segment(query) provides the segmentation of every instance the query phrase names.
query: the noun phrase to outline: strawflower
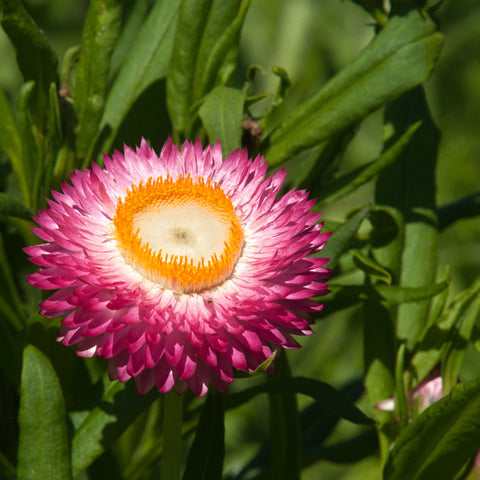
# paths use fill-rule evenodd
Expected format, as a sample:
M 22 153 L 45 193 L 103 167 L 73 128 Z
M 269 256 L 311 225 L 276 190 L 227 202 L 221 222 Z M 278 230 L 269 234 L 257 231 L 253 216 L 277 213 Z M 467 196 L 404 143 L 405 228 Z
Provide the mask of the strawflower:
M 421 413 L 434 403 L 441 399 L 443 395 L 443 381 L 438 368 L 435 368 L 424 380 L 411 391 L 407 394 L 407 403 L 410 411 L 415 412 L 417 415 Z M 376 409 L 386 411 L 395 411 L 395 399 L 391 397 L 378 403 L 375 407 Z
M 309 298 L 326 295 L 327 259 L 309 256 L 319 252 L 330 234 L 321 233 L 320 214 L 310 211 L 315 201 L 309 200 L 306 192 L 293 190 L 278 196 L 287 173 L 283 170 L 265 179 L 267 165 L 260 156 L 251 161 L 245 151 L 232 153 L 223 162 L 220 144 L 203 149 L 200 142 L 184 144 L 181 151 L 169 139 L 158 157 L 144 140 L 136 151 L 128 147 L 105 158 L 105 169 L 93 164 L 91 170 L 77 171 L 71 175 L 71 184 L 62 185 L 63 193 L 54 192 L 48 208 L 39 212 L 35 232 L 45 243 L 24 249 L 40 270 L 28 276 L 28 281 L 37 288 L 58 290 L 40 305 L 44 317 L 64 317 L 58 339 L 66 345 L 76 345 L 78 355 L 84 357 L 99 355 L 108 359 L 110 378 L 125 382 L 134 376 L 139 394 L 144 394 L 155 385 L 161 393 L 174 389 L 180 393 L 189 388 L 198 396 L 205 395 L 210 385 L 223 392 L 234 379 L 234 369 L 252 372 L 279 347 L 288 349 L 300 346 L 291 336 L 312 334 L 309 312 L 321 311 L 322 305 Z

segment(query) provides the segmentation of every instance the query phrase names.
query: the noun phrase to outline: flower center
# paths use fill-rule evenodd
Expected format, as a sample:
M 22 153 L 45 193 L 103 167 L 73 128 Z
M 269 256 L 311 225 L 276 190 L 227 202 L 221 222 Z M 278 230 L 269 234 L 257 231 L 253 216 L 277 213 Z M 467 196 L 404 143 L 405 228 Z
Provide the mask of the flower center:
M 179 176 L 175 182 L 169 175 L 165 177 L 149 178 L 146 183 L 132 184 L 124 199 L 119 199 L 113 221 L 117 240 L 127 261 L 138 271 L 153 281 L 169 289 L 183 293 L 198 292 L 223 283 L 231 275 L 242 249 L 244 237 L 242 228 L 231 201 L 217 184 L 204 179 Z

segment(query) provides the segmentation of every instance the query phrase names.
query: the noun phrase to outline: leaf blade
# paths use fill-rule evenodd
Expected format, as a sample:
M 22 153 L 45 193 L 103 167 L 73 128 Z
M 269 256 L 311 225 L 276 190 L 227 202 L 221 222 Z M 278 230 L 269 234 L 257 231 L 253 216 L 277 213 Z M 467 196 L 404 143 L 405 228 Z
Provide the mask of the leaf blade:
M 22 374 L 20 410 L 19 414 L 20 434 L 18 459 L 17 478 L 22 479 L 54 478 L 65 479 L 71 478 L 70 459 L 66 419 L 65 403 L 58 378 L 49 359 L 40 350 L 29 344 L 24 351 Z
M 368 114 L 412 88 L 426 80 L 436 61 L 442 44 L 442 36 L 435 32 L 435 25 L 420 12 L 412 10 L 407 16 L 392 18 L 360 56 L 334 78 L 314 96 L 295 110 L 284 122 L 272 131 L 265 141 L 266 155 L 272 165 L 280 164 L 291 156 L 317 144 L 357 123 Z
M 454 477 L 470 457 L 474 455 L 480 447 L 480 380 L 476 380 L 454 387 L 450 395 L 444 397 L 426 410 L 415 420 L 410 424 L 398 438 L 385 464 L 384 473 L 385 480 L 398 480 L 408 478 L 414 480 L 425 480 L 433 478 L 448 480 Z
M 209 139 L 212 144 L 219 140 L 221 145 L 224 158 L 236 149 L 241 148 L 242 126 L 243 110 L 245 99 L 245 93 L 235 89 L 222 86 L 216 86 L 205 98 L 205 100 L 199 110 L 199 115 L 205 127 Z

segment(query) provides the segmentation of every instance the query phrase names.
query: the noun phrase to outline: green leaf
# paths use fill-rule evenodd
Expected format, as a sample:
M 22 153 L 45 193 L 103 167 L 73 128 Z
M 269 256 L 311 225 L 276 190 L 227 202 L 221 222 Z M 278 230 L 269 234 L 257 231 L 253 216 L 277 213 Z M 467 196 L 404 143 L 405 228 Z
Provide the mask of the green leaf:
M 109 72 L 111 56 L 119 34 L 121 21 L 121 3 L 117 0 L 94 0 L 90 4 L 82 35 L 82 41 L 77 70 L 74 95 L 75 105 L 78 121 L 78 126 L 76 146 L 78 158 L 84 158 L 93 145 L 92 138 L 95 138 L 103 112 Z
M 181 0 L 173 0 L 168 2 L 156 2 L 143 26 L 139 32 L 130 50 L 135 53 L 128 56 L 119 73 L 108 95 L 100 127 L 106 131 L 106 137 L 103 141 L 101 148 L 102 153 L 109 151 L 122 122 L 135 101 L 146 88 L 156 81 L 166 76 L 172 51 L 174 34 L 178 19 Z
M 32 109 L 32 119 L 34 123 L 43 132 L 46 126 L 47 121 L 50 83 L 57 83 L 57 73 L 58 61 L 45 35 L 37 26 L 31 18 L 19 0 L 0 0 L 0 8 L 2 15 L 1 20 L 2 26 L 16 50 L 17 61 L 25 82 L 31 81 L 36 82 L 30 105 Z
M 367 115 L 427 79 L 438 57 L 442 43 L 442 36 L 436 32 L 435 25 L 424 12 L 413 10 L 406 15 L 392 18 L 366 49 L 347 67 L 332 79 L 317 94 L 293 111 L 291 115 L 270 133 L 263 146 L 271 165 L 277 165 L 303 150 L 314 146 L 357 123 Z
M 279 348 L 276 348 L 270 356 L 258 366 L 255 370 L 251 372 L 247 372 L 240 370 L 235 370 L 234 374 L 236 378 L 247 378 L 255 376 L 261 376 L 267 374 L 268 370 L 279 354 Z
M 224 422 L 224 415 L 223 396 L 215 392 L 209 391 L 202 411 L 193 443 L 190 449 L 183 477 L 183 480 L 201 480 L 218 479 L 222 478 L 223 462 L 225 449 L 224 440 L 225 431 Z
M 329 288 L 331 292 L 327 296 L 321 297 L 321 301 L 326 304 L 329 313 L 344 308 L 348 308 L 361 302 L 371 300 L 377 302 L 387 302 L 394 305 L 398 304 L 415 302 L 431 298 L 443 292 L 449 286 L 449 281 L 444 281 L 425 287 L 400 287 L 393 285 L 374 284 L 360 285 L 341 285 L 329 284 Z
M 451 393 L 432 405 L 410 424 L 398 438 L 391 451 L 384 468 L 384 480 L 429 480 L 434 478 L 440 480 L 451 480 L 469 459 L 477 453 L 480 448 L 480 380 L 476 379 L 470 382 L 458 385 L 452 389 Z
M 395 163 L 383 173 L 377 187 L 377 201 L 391 206 L 401 211 L 404 221 L 400 275 L 397 281 L 403 287 L 418 287 L 431 285 L 436 278 L 438 230 L 437 230 L 435 173 L 440 132 L 434 124 L 430 114 L 423 89 L 419 87 L 404 95 L 385 109 L 385 120 L 393 125 L 395 134 L 390 141 L 394 142 L 396 138 L 412 124 L 422 121 L 421 125 L 406 148 Z M 430 307 L 429 300 L 415 304 L 403 305 L 399 307 L 396 321 L 398 338 L 407 342 L 407 348 L 411 349 L 418 339 L 427 320 Z
M 242 25 L 250 0 L 183 0 L 181 8 L 179 22 L 174 44 L 171 62 L 167 79 L 167 106 L 174 129 L 174 136 L 189 136 L 195 119 L 195 113 L 194 109 L 197 102 L 217 84 L 224 84 L 232 70 L 236 60 L 236 50 Z
M 24 350 L 22 374 L 19 418 L 20 436 L 19 443 L 17 476 L 18 480 L 31 479 L 71 479 L 69 447 L 66 419 L 65 402 L 58 378 L 49 359 L 36 347 L 29 345 Z
M 412 303 L 429 299 L 437 295 L 446 289 L 449 285 L 449 281 L 444 281 L 437 283 L 422 287 L 401 287 L 393 285 L 384 285 L 378 284 L 372 286 L 373 290 L 383 299 L 393 304 L 397 304 Z
M 273 380 L 270 382 L 246 389 L 241 392 L 226 395 L 225 400 L 225 409 L 234 408 L 244 403 L 260 393 L 300 393 L 311 397 L 316 400 L 330 412 L 353 423 L 364 425 L 372 424 L 372 420 L 369 418 L 350 402 L 346 396 L 327 383 L 303 377 L 293 377 L 288 380 Z
M 440 207 L 438 210 L 439 224 L 439 231 L 443 230 L 458 220 L 465 218 L 468 218 L 480 215 L 480 191 L 459 200 Z
M 326 245 L 318 255 L 330 259 L 329 263 L 326 265 L 332 270 L 335 268 L 342 254 L 346 251 L 364 219 L 368 215 L 369 207 L 365 207 L 352 216 L 349 220 L 333 232 Z
M 84 470 L 97 458 L 113 444 L 140 413 L 152 403 L 158 396 L 158 392 L 154 390 L 142 397 L 138 396 L 133 382 L 123 384 L 105 379 L 104 384 L 106 385 L 104 393 L 97 406 L 91 410 L 75 432 L 72 442 L 72 469 L 74 478 Z
M 141 29 L 150 11 L 153 2 L 145 0 L 123 3 L 123 16 L 122 27 L 110 60 L 110 67 L 109 78 L 111 82 L 116 78 L 120 69 L 128 58 L 133 52 L 132 48 Z
M 326 459 L 341 462 L 345 462 L 357 460 L 374 452 L 378 449 L 378 440 L 374 429 L 368 429 L 369 435 L 360 435 L 345 442 L 327 446 L 323 445 L 338 424 L 339 417 L 327 411 L 317 400 L 304 407 L 300 415 L 301 433 L 301 463 L 303 468 L 319 460 Z M 242 479 L 251 477 L 248 472 L 255 472 L 255 478 L 262 478 L 268 467 L 270 460 L 269 438 L 267 439 L 259 449 L 256 454 L 242 469 L 235 478 Z M 355 380 L 341 388 L 341 393 L 345 395 L 352 404 L 363 394 L 363 381 Z
M 268 391 L 269 405 L 270 457 L 270 471 L 271 477 L 280 480 L 300 480 L 301 462 L 301 455 L 300 453 L 301 445 L 300 421 L 295 390 L 279 392 L 275 392 L 275 386 Z M 290 369 L 285 352 L 282 354 L 276 362 L 277 370 L 277 378 L 286 383 L 295 382 L 292 378 Z M 271 377 L 267 377 L 267 386 L 278 382 L 275 378 Z
M 415 379 L 415 383 L 421 381 L 437 364 L 440 360 L 448 338 L 455 338 L 451 333 L 456 325 L 460 324 L 460 320 L 465 313 L 472 302 L 480 293 L 480 277 L 478 277 L 469 289 L 463 291 L 458 294 L 452 303 L 439 319 L 425 331 L 422 338 L 415 348 L 415 352 L 411 360 L 410 365 L 407 385 Z
M 7 194 L 0 192 L 0 215 L 4 215 L 9 216 L 20 218 L 26 220 L 31 220 L 32 215 L 34 214 L 32 210 L 28 207 Z
M 389 285 L 392 279 L 390 273 L 371 258 L 365 255 L 360 251 L 355 249 L 351 249 L 350 252 L 354 258 L 354 262 L 358 268 L 371 277 L 379 280 L 384 282 Z
M 244 20 L 250 4 L 251 0 L 242 0 L 239 6 L 235 8 L 229 7 L 227 5 L 229 1 L 220 2 L 217 0 L 217 5 L 221 5 L 222 10 L 218 11 L 213 9 L 209 18 L 209 22 L 217 32 L 211 31 L 206 33 L 204 40 L 205 49 L 201 51 L 201 54 L 205 53 L 209 57 L 206 57 L 196 95 L 200 99 L 217 84 L 224 85 L 228 80 L 235 69 L 238 52 L 238 46 L 240 39 L 240 35 Z M 226 17 L 230 16 L 230 10 L 234 12 L 239 9 L 226 29 L 223 27 Z M 221 32 L 221 36 L 217 37 L 217 33 Z M 215 33 L 211 36 L 210 37 L 210 33 Z M 204 60 L 200 57 L 200 61 Z
M 407 130 L 401 137 L 376 160 L 358 168 L 340 177 L 325 185 L 318 191 L 319 195 L 318 204 L 323 205 L 334 202 L 352 192 L 372 179 L 395 161 L 409 142 L 414 134 L 420 126 L 420 122 L 410 126 Z
M 62 181 L 66 172 L 58 168 L 57 158 L 63 142 L 62 125 L 62 120 L 60 116 L 60 109 L 58 97 L 57 88 L 55 84 L 51 82 L 49 93 L 49 107 L 47 121 L 47 129 L 44 142 L 44 147 L 43 162 L 44 168 L 38 171 L 35 178 L 34 193 L 34 198 L 40 202 L 49 195 L 52 187 L 52 178 L 55 172 L 57 176 L 56 181 Z
M 357 462 L 365 458 L 375 454 L 378 450 L 378 437 L 375 429 L 371 428 L 363 432 L 346 440 L 328 445 L 305 445 L 302 450 L 302 454 L 303 464 L 307 466 L 321 460 L 340 464 L 347 463 Z
M 369 300 L 365 303 L 362 313 L 364 325 L 363 338 L 363 344 L 365 371 L 365 386 L 371 408 L 375 419 L 379 441 L 380 454 L 382 461 L 386 458 L 393 438 L 393 425 L 395 421 L 391 414 L 374 408 L 377 403 L 392 396 L 395 391 L 395 377 L 394 330 L 389 311 L 383 302 Z
M 282 103 L 289 92 L 291 87 L 291 81 L 286 70 L 276 65 L 273 69 L 273 73 L 278 76 L 280 81 L 271 106 L 266 112 L 262 119 L 260 123 L 264 130 L 268 128 L 270 119 L 273 114 Z
M 480 313 L 480 291 L 473 299 L 463 315 L 459 319 L 451 333 L 448 340 L 443 347 L 444 350 L 442 364 L 443 392 L 448 392 L 457 383 L 461 364 L 471 340 L 472 333 L 477 319 Z
M 21 188 L 24 198 L 27 198 L 28 186 L 25 173 L 23 169 L 22 158 L 22 144 L 15 117 L 9 102 L 3 91 L 0 88 L 0 150 L 5 151 L 10 158 L 13 169 Z
M 243 111 L 245 99 L 245 94 L 241 91 L 235 89 L 222 86 L 217 86 L 205 98 L 205 100 L 199 110 L 199 115 L 204 125 L 211 144 L 214 144 L 218 140 L 220 141 L 224 158 L 236 149 L 241 147 L 242 127 Z
M 21 88 L 17 104 L 18 128 L 19 133 L 22 144 L 22 169 L 27 187 L 27 191 L 23 192 L 24 196 L 24 202 L 35 210 L 35 206 L 36 200 L 34 194 L 35 175 L 41 173 L 39 155 L 32 130 L 31 118 L 29 112 L 29 105 L 34 94 L 35 85 L 33 80 L 24 84 Z

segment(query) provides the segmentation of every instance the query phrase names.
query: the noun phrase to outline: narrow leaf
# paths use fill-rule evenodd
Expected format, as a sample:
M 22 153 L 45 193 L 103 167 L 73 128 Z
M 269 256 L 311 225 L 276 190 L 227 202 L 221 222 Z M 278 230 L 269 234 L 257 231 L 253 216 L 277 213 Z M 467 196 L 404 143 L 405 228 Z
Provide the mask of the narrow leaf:
M 471 340 L 471 337 L 475 323 L 480 313 L 480 293 L 477 293 L 465 312 L 452 330 L 448 340 L 444 346 L 444 351 L 442 365 L 443 390 L 446 394 L 457 383 L 461 364 Z
M 199 115 L 204 125 L 211 144 L 214 144 L 218 139 L 221 143 L 223 155 L 225 157 L 236 149 L 241 147 L 243 111 L 245 99 L 245 94 L 238 90 L 222 86 L 217 86 L 206 97 L 199 111 Z
M 28 479 L 48 479 L 52 478 L 65 479 L 71 478 L 69 444 L 67 430 L 65 404 L 63 395 L 58 378 L 48 358 L 34 346 L 30 345 L 24 349 L 21 388 L 21 395 L 19 417 L 20 435 L 18 457 L 17 478 L 21 480 Z
M 346 396 L 327 383 L 303 377 L 292 377 L 289 381 L 281 380 L 276 380 L 250 388 L 238 393 L 230 394 L 225 397 L 225 408 L 228 409 L 236 407 L 244 403 L 260 393 L 270 392 L 275 393 L 300 393 L 310 396 L 316 400 L 330 412 L 353 423 L 365 425 L 371 424 L 372 420 L 365 415 L 346 398 Z
M 458 323 L 471 303 L 480 293 L 480 277 L 478 277 L 469 289 L 463 291 L 458 294 L 452 303 L 438 320 L 438 322 L 430 326 L 419 343 L 415 348 L 415 352 L 410 363 L 409 377 L 417 382 L 421 381 L 436 365 L 440 361 L 446 342 L 452 331 Z
M 375 454 L 378 450 L 378 437 L 375 429 L 371 428 L 356 436 L 340 442 L 328 445 L 313 446 L 305 445 L 302 451 L 302 455 L 304 466 L 307 466 L 315 462 L 322 460 L 335 463 L 348 463 L 357 462 L 365 458 Z
M 94 0 L 90 4 L 82 35 L 82 46 L 80 52 L 77 70 L 74 95 L 75 105 L 78 121 L 78 126 L 76 146 L 78 156 L 83 159 L 93 144 L 92 140 L 97 132 L 103 111 L 107 86 L 111 56 L 120 31 L 121 15 L 121 3 L 117 0 Z
M 31 220 L 32 215 L 34 214 L 32 210 L 28 207 L 7 194 L 0 192 L 0 215 L 4 215 L 9 216 L 20 218 L 26 220 Z
M 323 186 L 319 191 L 319 205 L 324 205 L 338 200 L 348 194 L 352 192 L 372 179 L 395 161 L 409 142 L 414 134 L 420 126 L 420 121 L 413 125 L 389 148 L 376 160 L 364 166 L 362 166 Z
M 273 69 L 273 73 L 279 77 L 279 84 L 271 105 L 264 115 L 260 123 L 265 131 L 269 126 L 270 120 L 274 113 L 283 102 L 285 98 L 288 94 L 290 90 L 291 86 L 291 81 L 286 70 L 276 65 Z
M 413 137 L 407 148 L 403 150 L 396 163 L 384 172 L 381 183 L 377 187 L 377 197 L 384 200 L 384 203 L 400 210 L 403 216 L 404 226 L 400 276 L 397 283 L 405 287 L 416 287 L 429 286 L 436 280 L 438 229 L 437 231 L 435 171 L 440 134 L 431 117 L 423 89 L 419 87 L 404 95 L 385 109 L 385 121 L 393 125 L 395 132 L 392 142 L 412 124 L 422 120 L 422 124 Z M 411 348 L 418 339 L 427 320 L 430 307 L 429 300 L 419 303 L 400 306 L 397 315 L 397 337 L 407 341 L 407 348 Z
M 5 151 L 10 158 L 13 169 L 21 188 L 24 199 L 28 190 L 27 182 L 23 168 L 22 161 L 22 146 L 20 136 L 13 111 L 7 98 L 3 91 L 0 88 L 0 150 Z
M 390 284 L 392 279 L 390 273 L 371 258 L 365 255 L 360 251 L 355 249 L 351 249 L 350 252 L 354 257 L 354 261 L 357 267 L 371 277 L 377 279 L 386 283 L 386 284 Z
M 429 480 L 433 478 L 440 480 L 451 480 L 463 466 L 480 448 L 480 380 L 476 380 L 454 387 L 449 395 L 436 402 L 411 423 L 398 438 L 387 460 L 384 470 L 384 480 L 390 480 Z
M 374 408 L 377 403 L 392 396 L 395 391 L 395 378 L 394 329 L 388 308 L 382 301 L 366 301 L 362 311 L 364 328 L 363 335 L 363 344 L 365 371 L 365 386 L 369 403 L 372 409 L 376 424 L 379 442 L 380 454 L 382 461 L 386 458 L 391 444 L 394 420 L 391 414 Z
M 458 220 L 465 218 L 468 218 L 480 215 L 480 191 L 456 201 L 440 207 L 438 210 L 439 224 L 439 231 L 443 230 Z
M 287 119 L 271 132 L 263 146 L 272 166 L 281 163 L 293 155 L 305 149 L 310 148 L 357 123 L 367 115 L 407 91 L 426 80 L 434 66 L 442 45 L 442 36 L 435 32 L 435 25 L 424 12 L 412 10 L 406 15 L 392 18 L 360 56 L 341 72 L 337 75 L 314 96 L 296 109 Z
M 423 287 L 400 287 L 393 285 L 380 285 L 382 284 L 373 285 L 372 288 L 379 294 L 381 298 L 393 304 L 413 303 L 416 302 L 429 299 L 437 295 L 447 288 L 449 284 L 448 280 Z
M 18 129 L 22 144 L 22 170 L 25 177 L 25 181 L 27 185 L 27 189 L 24 193 L 24 202 L 29 206 L 36 210 L 35 206 L 36 200 L 34 195 L 35 175 L 41 174 L 41 169 L 39 157 L 40 154 L 36 146 L 34 136 L 32 130 L 32 126 L 31 117 L 29 111 L 29 106 L 34 95 L 35 85 L 33 81 L 25 82 L 21 89 L 17 104 Z
M 280 480 L 300 480 L 301 462 L 301 445 L 300 420 L 295 392 L 296 391 L 276 392 L 274 388 L 268 391 L 269 405 L 270 455 L 270 477 Z M 285 383 L 289 383 L 293 381 L 285 352 L 276 362 L 278 378 Z M 267 377 L 267 386 L 277 381 L 271 377 Z
M 194 107 L 217 82 L 217 75 L 222 71 L 222 66 L 225 62 L 232 63 L 232 59 L 227 55 L 235 46 L 238 42 L 238 37 L 249 2 L 245 1 L 240 5 L 240 0 L 184 0 L 181 7 L 179 23 L 175 38 L 171 62 L 167 79 L 167 106 L 174 129 L 175 135 L 189 136 L 195 117 Z M 223 84 L 226 80 L 227 75 L 220 75 L 218 83 Z
M 208 59 L 202 67 L 202 75 L 196 93 L 196 98 L 200 99 L 217 84 L 223 85 L 228 79 L 235 68 L 241 29 L 251 0 L 242 0 L 241 3 L 235 2 L 237 8 L 227 7 L 228 1 L 224 1 L 216 4 L 222 6 L 222 10 L 214 9 L 209 19 L 209 23 L 213 26 L 217 25 L 221 30 L 221 36 L 216 40 L 216 33 L 209 38 L 210 31 L 205 37 L 205 44 L 210 43 L 212 48 L 207 47 L 201 51 L 208 55 Z M 226 29 L 223 30 L 223 25 L 227 18 L 237 9 L 239 10 Z
M 372 300 L 376 302 L 387 302 L 393 304 L 409 303 L 432 298 L 445 290 L 449 286 L 449 281 L 443 281 L 427 287 L 400 287 L 393 285 L 384 285 L 380 284 L 366 285 L 339 285 L 329 284 L 329 288 L 331 292 L 328 296 L 322 297 L 322 302 L 326 304 L 329 312 L 337 310 L 337 303 L 340 307 L 347 308 L 363 301 Z
M 142 397 L 138 396 L 133 382 L 123 384 L 105 379 L 106 388 L 102 397 L 97 406 L 90 411 L 88 415 L 75 432 L 72 442 L 72 469 L 74 478 L 84 470 L 97 458 L 114 443 L 139 414 L 153 402 L 159 396 L 156 390 Z
M 184 474 L 183 480 L 208 480 L 222 477 L 224 452 L 225 451 L 224 440 L 225 431 L 224 422 L 224 417 L 223 396 L 215 392 L 209 392 L 206 399 L 198 425 L 194 441 L 190 449 Z
M 128 56 L 119 73 L 108 95 L 100 127 L 105 130 L 107 135 L 102 144 L 101 151 L 105 153 L 109 151 L 122 122 L 135 101 L 146 88 L 156 81 L 166 76 L 171 56 L 174 36 L 181 0 L 173 0 L 168 2 L 156 2 L 130 50 L 136 53 Z
M 44 132 L 48 111 L 49 88 L 51 83 L 57 83 L 57 71 L 58 61 L 45 35 L 33 21 L 19 0 L 1 0 L 0 5 L 2 12 L 1 23 L 4 30 L 10 39 L 16 51 L 18 64 L 25 81 L 33 81 L 35 85 L 32 98 L 32 120 Z
M 346 223 L 339 227 L 334 231 L 327 244 L 321 251 L 321 256 L 330 259 L 329 263 L 327 265 L 332 271 L 337 264 L 342 254 L 348 249 L 349 245 L 369 211 L 369 207 L 365 207 L 350 218 Z

